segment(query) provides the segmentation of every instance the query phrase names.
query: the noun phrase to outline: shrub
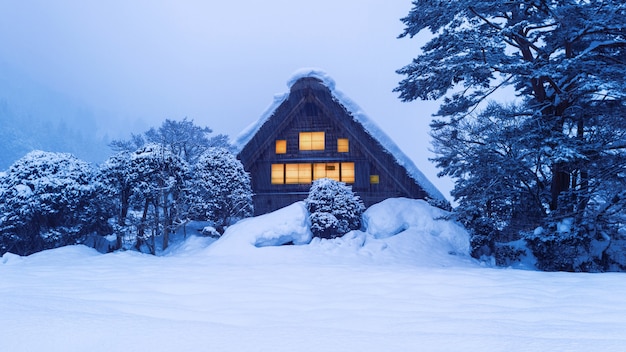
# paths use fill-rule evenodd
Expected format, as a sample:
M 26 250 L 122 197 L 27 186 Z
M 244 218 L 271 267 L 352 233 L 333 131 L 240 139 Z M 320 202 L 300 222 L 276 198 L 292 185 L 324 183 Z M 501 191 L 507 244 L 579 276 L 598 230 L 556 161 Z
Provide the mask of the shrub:
M 350 231 L 359 229 L 361 226 L 361 217 L 365 208 L 359 196 L 353 192 L 351 186 L 348 186 L 344 183 L 325 178 L 313 182 L 308 196 L 305 200 L 306 207 L 310 214 L 309 218 L 311 222 L 311 230 L 314 236 L 324 238 L 332 238 L 341 236 Z

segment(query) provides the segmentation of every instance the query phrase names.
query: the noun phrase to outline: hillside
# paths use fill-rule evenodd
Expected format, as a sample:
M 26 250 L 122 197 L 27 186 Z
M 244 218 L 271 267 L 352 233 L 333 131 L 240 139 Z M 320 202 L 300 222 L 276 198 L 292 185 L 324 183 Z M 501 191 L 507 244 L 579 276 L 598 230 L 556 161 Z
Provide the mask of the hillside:
M 96 113 L 84 105 L 30 78 L 15 68 L 0 61 L 0 136 L 0 171 L 6 169 L 14 162 L 32 150 L 36 149 L 59 152 L 69 152 L 84 160 L 92 162 L 101 162 L 110 154 L 107 137 L 98 134 L 99 127 L 96 121 Z M 107 116 L 98 116 L 106 121 Z

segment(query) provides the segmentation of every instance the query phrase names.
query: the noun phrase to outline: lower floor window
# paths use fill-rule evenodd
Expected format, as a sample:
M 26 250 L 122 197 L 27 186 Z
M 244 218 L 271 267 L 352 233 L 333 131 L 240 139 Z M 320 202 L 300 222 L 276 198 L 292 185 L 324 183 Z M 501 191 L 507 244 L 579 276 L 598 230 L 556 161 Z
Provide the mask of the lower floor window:
M 355 162 L 343 162 L 339 163 L 304 163 L 282 164 L 271 164 L 271 184 L 309 184 L 314 180 L 322 178 L 328 178 L 347 183 L 355 183 Z

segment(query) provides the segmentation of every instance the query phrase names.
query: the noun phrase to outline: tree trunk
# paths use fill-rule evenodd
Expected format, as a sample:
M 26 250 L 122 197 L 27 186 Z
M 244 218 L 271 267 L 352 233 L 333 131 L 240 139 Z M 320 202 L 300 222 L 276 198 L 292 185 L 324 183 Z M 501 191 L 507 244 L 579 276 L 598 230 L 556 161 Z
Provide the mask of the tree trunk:
M 125 224 L 125 220 L 127 216 L 129 208 L 129 200 L 131 192 L 131 190 L 127 188 L 128 189 L 122 189 L 120 197 L 121 208 L 118 220 L 118 225 L 120 226 L 124 226 Z
M 557 163 L 553 164 L 552 169 L 551 199 L 550 210 L 556 210 L 559 206 L 559 197 L 561 193 L 569 189 L 570 183 L 570 174 L 566 170 L 566 164 L 562 162 Z
M 145 201 L 144 207 L 141 220 L 138 229 L 136 248 L 136 249 L 140 251 L 142 245 L 144 240 L 145 232 L 145 225 L 147 217 L 148 210 L 150 202 L 149 198 L 148 197 Z

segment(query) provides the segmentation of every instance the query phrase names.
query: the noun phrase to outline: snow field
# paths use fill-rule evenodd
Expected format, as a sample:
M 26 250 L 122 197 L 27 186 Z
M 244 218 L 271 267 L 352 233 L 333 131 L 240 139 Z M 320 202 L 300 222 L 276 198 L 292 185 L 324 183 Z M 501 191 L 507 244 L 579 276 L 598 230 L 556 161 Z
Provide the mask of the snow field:
M 596 274 L 551 273 L 482 267 L 462 252 L 465 233 L 456 225 L 437 219 L 438 211 L 419 201 L 389 200 L 367 210 L 369 230 L 387 228 L 390 234 L 355 231 L 337 240 L 313 240 L 306 245 L 274 246 L 268 245 L 308 236 L 300 202 L 268 215 L 241 221 L 216 242 L 206 238 L 192 237 L 159 257 L 127 251 L 103 255 L 83 246 L 64 247 L 23 257 L 7 254 L 0 259 L 0 309 L 1 314 L 0 345 L 2 351 L 393 351 L 622 351 L 626 345 L 626 281 L 620 273 Z

